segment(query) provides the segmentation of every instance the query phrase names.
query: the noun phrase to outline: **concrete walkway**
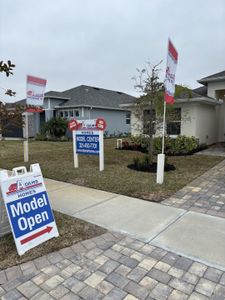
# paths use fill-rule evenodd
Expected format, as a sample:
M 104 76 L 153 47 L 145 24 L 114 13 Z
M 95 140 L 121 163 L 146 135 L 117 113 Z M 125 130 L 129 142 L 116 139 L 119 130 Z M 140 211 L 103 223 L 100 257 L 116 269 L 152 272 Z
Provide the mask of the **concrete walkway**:
M 181 206 L 180 208 L 172 207 L 174 203 L 174 196 L 163 202 L 165 205 L 149 202 L 139 199 L 134 198 L 78 186 L 46 179 L 46 184 L 52 204 L 54 209 L 89 222 L 103 227 L 111 231 L 128 235 L 138 240 L 184 256 L 188 258 L 225 271 L 225 219 L 196 212 L 191 212 Z M 221 173 L 225 174 L 225 161 L 224 161 L 195 181 L 200 185 L 197 189 L 192 183 L 185 188 L 185 193 L 178 191 L 187 201 L 192 201 L 192 195 L 196 201 L 197 192 L 202 192 L 201 185 L 207 178 L 213 182 L 214 187 L 217 179 L 221 183 Z M 176 195 L 178 203 L 183 202 Z M 212 196 L 216 197 L 217 188 Z M 205 197 L 203 192 L 200 197 Z
M 122 233 L 126 233 L 136 238 L 145 242 L 148 242 L 158 235 L 158 233 L 166 229 L 169 225 L 173 223 L 181 216 L 185 213 L 185 210 L 148 202 L 143 200 L 106 192 L 84 187 L 74 185 L 47 179 L 45 181 L 50 200 L 54 209 L 61 212 L 103 227 L 111 231 Z
M 213 145 L 206 149 L 196 153 L 196 155 L 205 155 L 220 156 L 225 157 L 225 144 L 223 143 L 220 143 Z

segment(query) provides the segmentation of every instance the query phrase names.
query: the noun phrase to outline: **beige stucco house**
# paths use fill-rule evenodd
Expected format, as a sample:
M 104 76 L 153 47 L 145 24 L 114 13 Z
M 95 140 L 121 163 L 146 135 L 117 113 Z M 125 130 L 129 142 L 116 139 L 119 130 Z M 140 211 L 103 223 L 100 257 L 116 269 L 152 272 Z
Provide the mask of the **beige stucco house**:
M 176 121 L 168 122 L 166 125 L 166 134 L 176 138 L 177 135 L 196 136 L 201 144 L 211 144 L 225 141 L 225 71 L 217 73 L 203 78 L 197 81 L 201 84 L 201 86 L 192 90 L 188 93 L 182 93 L 175 101 L 175 108 L 177 112 Z M 144 131 L 145 125 L 143 120 L 144 118 L 138 113 L 134 102 L 132 103 L 121 105 L 128 107 L 131 111 L 131 131 L 132 135 L 137 135 L 145 133 Z M 156 135 L 162 135 L 162 126 L 158 126 L 156 130 Z M 143 114 L 147 112 L 144 111 Z

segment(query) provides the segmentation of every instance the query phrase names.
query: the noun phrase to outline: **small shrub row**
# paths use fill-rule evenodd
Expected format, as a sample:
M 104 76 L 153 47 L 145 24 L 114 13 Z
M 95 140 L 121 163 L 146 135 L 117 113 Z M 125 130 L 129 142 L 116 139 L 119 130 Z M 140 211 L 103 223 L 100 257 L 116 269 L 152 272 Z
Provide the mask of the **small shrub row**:
M 51 136 L 47 136 L 44 134 L 37 134 L 35 140 L 40 141 L 46 141 L 61 142 L 66 142 L 70 140 L 67 136 L 57 137 Z
M 119 130 L 112 132 L 114 133 L 109 133 L 108 129 L 107 131 L 106 129 L 104 132 L 104 137 L 107 138 L 115 138 L 115 137 L 119 138 L 126 137 L 126 138 L 130 137 L 130 133 L 126 132 L 117 131 Z
M 205 145 L 200 145 L 198 139 L 194 137 L 189 137 L 180 135 L 176 138 L 172 138 L 168 136 L 165 137 L 165 151 L 164 151 L 166 155 L 185 155 L 192 154 L 203 149 L 207 148 L 207 146 Z M 142 136 L 133 137 L 132 136 L 130 140 L 127 140 L 123 141 L 122 148 L 124 150 L 129 150 L 140 151 L 146 153 L 148 152 L 149 138 L 149 137 L 145 135 L 140 135 Z M 160 137 L 156 137 L 153 139 L 154 149 L 154 154 L 156 155 L 160 153 L 161 153 L 162 147 L 162 138 Z

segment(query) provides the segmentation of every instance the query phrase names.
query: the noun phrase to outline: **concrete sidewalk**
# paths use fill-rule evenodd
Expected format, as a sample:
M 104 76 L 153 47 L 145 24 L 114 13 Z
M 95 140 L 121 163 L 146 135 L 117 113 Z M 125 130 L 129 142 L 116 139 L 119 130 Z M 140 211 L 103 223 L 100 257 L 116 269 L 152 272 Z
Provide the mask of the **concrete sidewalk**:
M 103 227 L 111 231 L 119 233 L 125 233 L 138 240 L 184 256 L 194 260 L 225 271 L 225 219 L 220 218 L 187 211 L 183 209 L 176 208 L 129 197 L 65 183 L 52 180 L 46 178 L 45 182 L 53 208 L 58 211 L 62 212 L 89 222 Z
M 183 214 L 185 213 L 185 210 L 164 206 L 139 199 L 129 197 L 79 186 L 47 179 L 45 179 L 45 182 L 52 205 L 54 209 L 61 212 L 103 227 L 111 231 L 122 233 L 127 233 L 137 239 L 147 242 L 151 240 L 176 220 Z

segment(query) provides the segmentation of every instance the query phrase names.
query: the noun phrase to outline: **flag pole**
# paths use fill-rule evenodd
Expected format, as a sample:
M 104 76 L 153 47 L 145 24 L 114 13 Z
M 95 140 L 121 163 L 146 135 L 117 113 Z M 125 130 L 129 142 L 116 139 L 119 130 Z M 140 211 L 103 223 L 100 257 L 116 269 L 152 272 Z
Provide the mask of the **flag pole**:
M 166 65 L 165 87 L 164 111 L 163 114 L 163 122 L 162 143 L 162 153 L 158 154 L 157 161 L 157 176 L 156 181 L 158 184 L 162 184 L 164 180 L 164 176 L 165 156 L 165 138 L 166 116 L 166 105 L 167 103 L 172 104 L 174 103 L 175 81 L 175 74 L 178 56 L 178 54 L 170 39 L 169 38 L 168 42 L 167 67 Z
M 162 140 L 162 154 L 164 154 L 165 142 L 165 130 L 166 116 L 166 102 L 164 99 L 164 106 L 163 121 L 163 125 Z

